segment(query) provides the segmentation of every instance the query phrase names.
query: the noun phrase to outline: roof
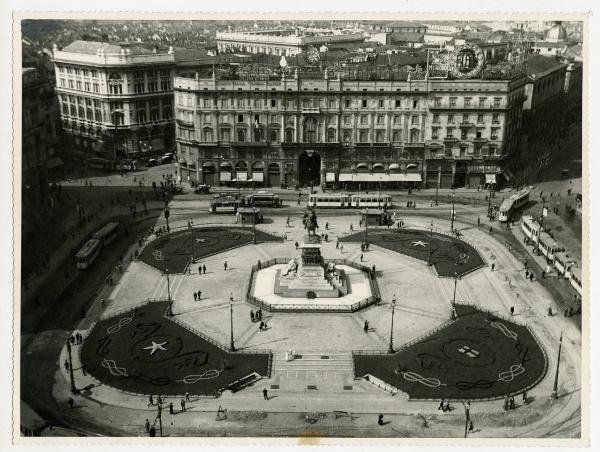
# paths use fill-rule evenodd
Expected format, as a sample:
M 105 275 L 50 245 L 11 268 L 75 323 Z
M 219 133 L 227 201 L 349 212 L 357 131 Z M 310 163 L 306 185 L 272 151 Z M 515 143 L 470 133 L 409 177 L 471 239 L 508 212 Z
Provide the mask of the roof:
M 424 42 L 424 33 L 404 32 L 398 32 L 396 33 L 392 33 L 390 36 L 391 41 L 394 42 L 402 41 L 409 42 Z
M 135 55 L 153 54 L 155 46 L 160 51 L 166 52 L 168 48 L 164 46 L 157 46 L 153 44 L 139 43 L 131 43 L 127 42 L 123 43 L 113 43 L 93 41 L 76 40 L 62 49 L 62 51 L 66 52 L 84 54 L 96 55 L 101 48 L 102 52 L 108 54 L 119 54 L 122 49 L 129 49 L 130 54 Z
M 534 54 L 529 56 L 526 63 L 526 74 L 529 76 L 539 76 L 546 73 L 555 71 L 567 66 L 563 62 L 557 61 L 555 57 L 550 57 Z
M 408 21 L 394 21 L 385 24 L 386 27 L 393 28 L 424 27 L 425 27 L 426 29 L 427 25 L 421 23 Z

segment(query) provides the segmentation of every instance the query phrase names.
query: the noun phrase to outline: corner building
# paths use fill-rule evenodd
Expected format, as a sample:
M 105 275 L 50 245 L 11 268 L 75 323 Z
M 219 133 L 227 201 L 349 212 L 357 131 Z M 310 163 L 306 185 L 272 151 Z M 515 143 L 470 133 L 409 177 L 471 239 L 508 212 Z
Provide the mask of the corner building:
M 335 189 L 356 188 L 360 189 L 422 186 L 446 188 L 501 183 L 509 157 L 518 146 L 526 77 L 521 76 L 510 80 L 460 80 L 438 79 L 406 81 L 371 81 L 328 79 L 327 73 L 318 79 L 304 79 L 296 74 L 293 78 L 257 81 L 178 78 L 174 80 L 179 175 L 181 180 L 213 185 L 250 183 L 269 186 L 322 185 Z
M 172 84 L 174 75 L 175 61 L 173 49 L 138 43 L 126 43 L 114 44 L 86 41 L 75 41 L 62 49 L 54 48 L 54 58 L 56 69 L 56 86 L 63 129 L 69 138 L 69 152 L 71 156 L 83 160 L 90 157 L 102 157 L 112 161 L 134 154 L 170 151 L 174 141 L 173 96 Z

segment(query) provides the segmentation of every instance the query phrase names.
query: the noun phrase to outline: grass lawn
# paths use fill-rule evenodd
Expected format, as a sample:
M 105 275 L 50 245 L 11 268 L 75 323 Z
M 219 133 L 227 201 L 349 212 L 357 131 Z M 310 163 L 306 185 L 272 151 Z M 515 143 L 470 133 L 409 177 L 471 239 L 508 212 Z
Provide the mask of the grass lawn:
M 162 271 L 169 267 L 169 273 L 183 273 L 192 257 L 192 232 L 187 229 L 162 236 L 149 243 L 142 252 L 140 259 L 144 262 Z M 207 256 L 216 254 L 229 249 L 252 243 L 253 239 L 253 233 L 252 228 L 229 227 L 212 227 L 210 228 L 194 228 L 194 254 L 196 259 L 201 259 Z M 256 229 L 256 242 L 279 241 L 282 239 Z
M 237 380 L 255 372 L 261 375 L 268 375 L 269 354 L 228 353 L 168 319 L 164 314 L 167 308 L 167 302 L 155 302 L 98 322 L 82 346 L 81 357 L 87 371 L 103 383 L 119 389 L 144 394 L 181 395 L 188 392 L 192 395 L 211 395 Z M 151 348 L 154 342 L 155 350 Z
M 438 275 L 444 277 L 454 277 L 455 272 L 460 277 L 486 265 L 476 249 L 462 240 L 436 233 L 431 234 L 425 231 L 406 229 L 370 229 L 368 235 L 369 243 L 427 262 L 429 258 L 430 248 L 431 246 L 431 262 L 434 266 Z M 345 237 L 340 241 L 353 242 L 361 242 L 365 239 L 363 231 Z
M 544 351 L 526 327 L 493 317 L 470 306 L 457 305 L 458 320 L 409 347 L 393 354 L 385 355 L 354 355 L 355 375 L 359 377 L 370 374 L 409 394 L 411 399 L 471 399 L 500 398 L 507 394 L 516 394 L 538 383 L 547 371 L 547 359 Z

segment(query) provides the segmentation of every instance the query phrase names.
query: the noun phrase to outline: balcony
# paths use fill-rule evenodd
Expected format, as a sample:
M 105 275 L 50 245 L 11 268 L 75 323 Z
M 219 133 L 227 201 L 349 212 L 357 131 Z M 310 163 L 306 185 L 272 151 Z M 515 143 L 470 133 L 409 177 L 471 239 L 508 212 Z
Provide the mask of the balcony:
M 444 142 L 453 143 L 459 142 L 457 141 L 459 140 L 455 137 L 448 136 L 443 139 Z
M 470 121 L 462 121 L 460 122 L 460 126 L 461 128 L 465 128 L 476 127 L 475 123 L 469 120 Z
M 304 114 L 320 114 L 320 108 L 318 107 L 302 107 L 301 111 L 303 115 Z

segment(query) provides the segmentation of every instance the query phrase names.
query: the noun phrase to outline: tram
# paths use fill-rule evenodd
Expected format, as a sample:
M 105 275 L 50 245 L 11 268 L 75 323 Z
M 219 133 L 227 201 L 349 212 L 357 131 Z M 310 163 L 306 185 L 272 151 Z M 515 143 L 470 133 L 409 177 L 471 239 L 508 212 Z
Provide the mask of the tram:
M 498 220 L 501 222 L 508 222 L 511 218 L 515 211 L 524 206 L 529 201 L 530 189 L 524 189 L 504 200 L 500 206 Z
M 310 207 L 320 207 L 341 208 L 345 208 L 350 207 L 350 203 L 351 199 L 349 195 L 343 194 L 309 194 L 308 205 Z
M 76 265 L 78 269 L 87 269 L 99 255 L 101 248 L 101 242 L 97 239 L 89 239 L 84 245 L 76 255 L 77 263 Z
M 351 195 L 351 207 L 374 207 L 387 208 L 392 206 L 392 197 L 389 195 L 379 195 L 358 194 L 354 195 Z

